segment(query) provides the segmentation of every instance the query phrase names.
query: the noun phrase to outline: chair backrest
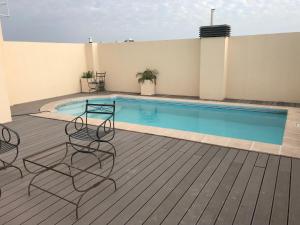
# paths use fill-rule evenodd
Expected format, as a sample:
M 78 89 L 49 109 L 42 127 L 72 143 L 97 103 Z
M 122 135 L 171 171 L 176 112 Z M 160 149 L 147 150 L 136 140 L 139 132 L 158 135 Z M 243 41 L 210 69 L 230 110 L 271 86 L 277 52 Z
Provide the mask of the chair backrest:
M 98 83 L 105 83 L 105 80 L 106 72 L 96 72 L 95 78 Z
M 90 101 L 86 100 L 86 106 L 85 110 L 86 116 L 86 121 L 87 123 L 88 114 L 97 114 L 108 115 L 108 119 L 109 117 L 114 123 L 115 115 L 115 101 L 113 101 L 113 104 L 102 104 L 90 103 L 88 102 Z

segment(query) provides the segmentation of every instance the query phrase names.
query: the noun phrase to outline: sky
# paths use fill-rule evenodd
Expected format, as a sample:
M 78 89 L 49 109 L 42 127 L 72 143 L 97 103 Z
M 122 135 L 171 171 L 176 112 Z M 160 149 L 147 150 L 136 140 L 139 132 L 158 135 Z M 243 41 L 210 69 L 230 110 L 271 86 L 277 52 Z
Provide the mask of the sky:
M 120 42 L 132 37 L 135 41 L 197 38 L 200 26 L 210 25 L 210 8 L 216 8 L 214 20 L 216 24 L 231 24 L 232 36 L 290 32 L 300 32 L 300 0 L 228 0 L 224 1 L 218 0 L 7 0 L 10 12 L 10 18 L 1 18 L 4 40 L 22 41 L 65 42 L 87 42 L 89 37 L 93 38 L 94 42 Z M 2 5 L 0 13 L 7 11 Z

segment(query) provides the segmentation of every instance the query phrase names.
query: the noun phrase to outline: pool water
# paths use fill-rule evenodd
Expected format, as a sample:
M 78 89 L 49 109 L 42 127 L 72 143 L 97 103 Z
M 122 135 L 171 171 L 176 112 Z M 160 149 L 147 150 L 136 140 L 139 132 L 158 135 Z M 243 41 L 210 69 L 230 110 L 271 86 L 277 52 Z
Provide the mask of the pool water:
M 240 107 L 220 105 L 161 100 L 152 100 L 124 97 L 114 97 L 112 98 L 104 98 L 90 99 L 89 103 L 111 103 L 116 100 L 116 121 L 151 126 L 181 130 L 234 138 L 277 144 L 282 144 L 282 142 L 287 114 L 287 110 L 282 110 L 263 108 Z M 75 116 L 81 114 L 85 108 L 85 101 L 77 101 L 62 105 L 57 107 L 56 110 L 61 113 Z M 102 119 L 104 118 L 94 113 L 92 117 Z

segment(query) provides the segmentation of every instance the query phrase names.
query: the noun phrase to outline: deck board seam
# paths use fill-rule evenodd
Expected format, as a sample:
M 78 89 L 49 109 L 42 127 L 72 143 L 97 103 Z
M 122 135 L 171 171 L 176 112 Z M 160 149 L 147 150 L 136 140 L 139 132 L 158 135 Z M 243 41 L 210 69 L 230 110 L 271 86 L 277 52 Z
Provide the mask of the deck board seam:
M 91 224 L 93 223 L 99 218 L 108 210 L 109 210 L 109 208 L 116 204 L 117 204 L 117 202 L 133 189 L 135 188 L 135 186 L 133 187 L 127 192 L 123 195 L 114 203 L 102 213 L 95 218 L 91 223 Z M 165 160 L 158 166 L 152 170 L 151 169 L 151 173 L 150 173 L 137 183 L 136 186 L 143 182 L 148 176 L 152 175 L 153 172 L 157 170 L 157 168 L 158 168 L 162 165 L 167 161 L 170 159 L 168 158 Z M 180 147 L 184 147 L 183 146 L 188 144 L 189 143 L 184 143 L 184 145 Z M 170 166 L 174 164 L 177 161 L 174 161 Z M 171 148 L 167 151 L 171 151 L 173 149 Z M 191 145 L 188 149 L 189 149 L 193 146 Z
M 153 197 L 154 196 L 170 181 L 173 177 L 173 176 L 170 176 L 160 188 L 149 198 L 148 199 L 140 208 L 141 208 L 147 204 Z M 200 145 L 198 149 L 183 163 L 185 163 L 192 159 L 199 150 L 201 147 Z M 205 152 L 203 155 L 199 156 L 197 162 L 194 164 L 196 164 L 201 160 L 208 150 L 207 148 Z M 127 222 L 140 210 L 137 210 L 132 216 L 128 218 L 126 222 L 123 224 L 127 224 Z M 123 210 L 112 219 L 111 220 L 108 224 L 111 223 L 114 219 L 115 218 L 125 210 L 125 207 Z M 180 172 L 181 167 L 179 167 L 174 173 L 173 175 L 175 175 L 179 170 Z M 137 196 L 132 202 L 139 197 Z M 179 182 L 183 179 L 184 179 L 185 176 L 179 181 Z M 139 195 L 139 196 L 144 193 L 144 191 Z M 183 154 L 180 158 L 184 156 Z M 190 149 L 193 147 L 192 145 Z M 185 154 L 188 152 L 183 153 Z M 196 145 L 195 143 L 194 147 Z M 175 164 L 177 162 L 176 160 Z M 129 202 L 128 206 L 130 204 Z M 150 188 L 150 185 L 149 186 Z
M 46 184 L 52 181 L 52 180 L 46 183 Z M 131 153 L 134 154 L 136 152 Z M 129 154 L 128 158 L 130 156 Z M 49 176 L 45 177 L 46 178 Z M 142 147 L 144 147 L 143 145 Z M 54 177 L 54 179 L 55 179 L 55 178 Z M 21 197 L 22 197 L 22 196 L 21 195 Z
M 159 203 L 155 210 L 152 211 L 145 219 L 143 223 L 144 224 L 153 214 L 163 203 L 171 194 L 180 184 L 185 178 L 192 170 L 192 169 L 196 167 L 196 165 L 202 160 L 198 160 L 200 161 L 192 167 L 187 173 L 185 177 L 179 182 L 178 183 L 165 197 L 164 200 Z M 220 148 L 218 146 L 218 148 L 205 165 L 208 165 L 215 156 L 219 151 Z M 212 147 L 211 144 L 208 149 L 204 155 L 203 156 L 207 154 L 208 154 L 208 153 Z M 203 169 L 200 173 L 201 174 L 203 172 L 204 168 Z M 175 204 L 172 209 L 174 208 L 176 204 Z M 181 197 L 180 199 L 177 201 L 180 201 Z
M 48 218 L 55 214 L 57 211 L 56 211 L 50 215 L 42 221 L 41 222 L 41 223 Z M 114 172 L 116 172 L 123 168 L 127 166 L 128 165 L 125 165 L 123 166 L 116 171 Z M 133 152 L 132 154 L 125 158 L 128 158 L 136 153 L 137 152 Z M 146 146 L 142 146 L 142 147 L 136 150 L 137 151 L 138 151 Z M 141 156 L 142 155 L 137 155 L 135 158 L 135 159 Z M 84 201 L 82 205 L 85 203 Z M 157 144 L 160 143 L 159 141 Z M 161 141 L 163 141 L 162 139 Z M 168 141 L 167 143 L 169 143 Z M 147 152 L 147 149 L 146 150 Z
M 221 151 L 221 148 L 218 146 L 215 153 L 214 153 L 205 165 L 205 166 L 201 172 L 195 178 L 187 188 L 185 191 L 177 201 L 172 207 L 169 211 L 165 216 L 162 221 L 162 223 L 169 214 L 176 206 L 177 204 L 182 198 L 192 185 L 193 185 L 197 178 L 198 177 L 202 174 L 206 167 L 214 158 L 217 154 L 217 153 Z M 168 194 L 164 200 L 164 201 L 161 202 L 157 207 L 145 220 L 143 224 L 148 220 L 163 203 L 171 194 L 172 192 L 173 191 L 179 186 L 181 182 L 179 183 L 178 183 L 174 189 L 170 192 Z M 211 145 L 209 149 L 207 152 L 213 147 Z M 187 177 L 191 170 L 186 174 Z
M 129 205 L 148 189 L 151 185 L 157 181 L 160 177 L 164 175 L 164 173 L 172 167 L 183 157 L 188 153 L 186 152 L 193 148 L 193 147 L 197 145 L 195 143 L 192 145 L 175 160 L 177 161 L 175 161 L 167 168 L 154 180 L 150 183 L 146 189 L 145 189 L 131 201 L 128 203 L 126 207 L 110 220 L 107 224 L 111 223 L 113 220 L 115 218 Z M 185 163 L 191 159 L 194 155 L 197 152 L 195 151 L 189 158 L 184 161 L 184 163 Z M 164 185 L 163 185 L 149 198 L 147 202 L 151 199 L 151 197 L 157 193 Z M 173 175 L 177 173 L 180 169 L 180 167 L 174 171 Z M 170 176 L 165 182 L 165 184 L 170 180 L 173 176 Z M 203 157 L 198 157 L 200 158 L 199 160 Z
M 227 152 L 226 153 L 222 158 L 216 167 L 213 171 L 213 172 L 210 177 L 206 183 L 201 189 L 197 195 L 194 199 L 189 206 L 188 210 L 186 210 L 186 211 L 182 217 L 179 221 L 180 224 L 183 218 L 184 218 L 191 208 L 199 195 L 203 189 L 209 181 L 214 174 L 217 169 L 218 169 L 220 165 L 223 161 L 226 156 L 229 152 L 230 151 L 226 149 Z M 185 193 L 181 196 L 183 197 L 188 190 L 188 188 Z M 219 148 L 220 152 L 222 150 L 220 146 L 220 150 Z M 173 210 L 173 209 L 175 206 L 171 209 Z M 165 216 L 164 221 L 166 218 Z M 200 176 L 199 174 L 198 178 Z M 196 177 L 195 181 L 197 179 Z M 179 201 L 176 203 L 177 204 Z
M 162 155 L 160 155 L 154 159 L 144 168 L 138 173 L 138 174 L 142 172 L 149 166 L 158 158 Z M 146 158 L 145 158 L 136 165 L 134 167 L 138 166 L 139 165 L 148 159 Z M 64 220 L 64 218 L 67 218 L 71 213 L 67 215 L 63 218 L 60 221 L 56 222 L 58 223 L 63 220 Z M 157 152 L 161 149 L 163 148 L 160 148 L 158 149 L 149 156 L 149 157 Z M 133 178 L 130 178 L 130 180 L 127 180 L 125 184 L 129 182 L 129 181 L 135 177 L 131 177 Z M 83 205 L 88 202 L 88 200 L 84 202 L 81 204 Z M 89 212 L 85 213 L 81 216 L 84 217 L 87 213 Z M 97 205 L 101 204 L 101 202 L 103 202 L 106 198 L 99 203 Z M 167 145 L 171 140 L 169 142 L 164 144 L 165 145 Z M 175 142 L 177 143 L 180 141 Z M 97 194 L 100 192 L 95 193 Z M 120 188 L 119 186 L 118 188 Z
M 253 222 L 254 217 L 256 209 L 258 202 L 258 201 L 262 187 L 264 179 L 266 172 L 266 167 L 264 167 L 256 166 L 256 167 L 264 169 L 263 175 L 260 185 L 257 197 L 254 208 L 252 215 L 250 224 L 254 223 Z M 268 163 L 270 158 L 269 155 L 267 161 L 266 166 Z
M 134 151 L 132 154 L 126 157 L 127 158 L 136 153 Z M 73 192 L 67 193 L 67 195 L 66 196 L 71 194 L 75 191 L 71 191 Z M 118 171 L 122 168 L 126 166 L 125 164 L 124 166 L 118 169 Z M 54 204 L 58 202 L 59 200 L 59 199 L 53 203 Z M 105 188 L 109 187 L 111 185 L 107 185 Z M 51 205 L 47 207 L 47 208 L 51 206 L 52 204 Z M 45 207 L 44 211 L 46 209 Z M 151 148 L 147 149 L 148 150 Z M 163 141 L 162 139 L 161 141 Z M 143 147 L 145 147 L 144 145 Z M 115 172 L 117 172 L 116 170 Z
M 253 173 L 253 171 L 255 167 L 255 165 L 257 161 L 258 157 L 258 152 L 256 158 L 256 159 L 254 163 L 252 169 L 251 167 L 251 172 L 247 181 L 247 183 L 244 190 L 238 205 L 237 209 L 235 213 L 235 215 L 232 221 L 233 225 L 235 220 L 241 205 L 242 201 L 244 197 L 244 195 L 246 191 L 251 177 Z
M 271 209 L 269 217 L 269 221 L 268 224 L 270 225 L 272 215 L 273 211 L 274 202 L 276 189 L 277 187 L 278 176 L 280 165 L 281 159 L 281 155 L 279 158 L 279 161 L 276 175 L 275 186 L 273 191 Z

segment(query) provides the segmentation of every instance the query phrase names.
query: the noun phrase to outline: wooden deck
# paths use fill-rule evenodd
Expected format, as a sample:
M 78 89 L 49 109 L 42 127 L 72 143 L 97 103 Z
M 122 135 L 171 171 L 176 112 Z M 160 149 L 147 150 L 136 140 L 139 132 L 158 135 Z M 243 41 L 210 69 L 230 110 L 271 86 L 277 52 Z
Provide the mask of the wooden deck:
M 132 225 L 143 224 L 173 224 L 233 225 L 296 225 L 300 224 L 300 160 L 296 159 L 245 151 L 140 133 L 118 130 L 114 141 L 117 151 L 116 163 L 112 176 L 116 180 L 118 189 L 114 192 L 109 184 L 103 184 L 86 195 L 79 209 L 79 221 L 75 219 L 74 206 L 65 201 L 33 188 L 32 195 L 27 196 L 27 186 L 32 175 L 25 174 L 24 178 L 19 179 L 19 174 L 13 168 L 0 173 L 0 183 L 3 193 L 0 203 L 0 224 L 9 224 L 13 225 L 22 224 L 58 224 L 62 225 L 75 224 L 128 224 Z M 17 116 L 13 122 L 6 124 L 20 133 L 21 139 L 20 155 L 17 164 L 22 167 L 21 158 L 66 140 L 64 133 L 65 122 L 28 116 Z M 64 178 L 50 173 L 38 181 L 41 186 L 52 189 L 69 199 L 73 199 L 77 197 Z M 16 114 L 36 110 L 42 102 L 35 102 L 14 107 L 12 111 Z M 83 185 L 92 181 L 83 176 L 80 181 Z M 85 162 L 86 157 L 78 157 L 78 161 Z

